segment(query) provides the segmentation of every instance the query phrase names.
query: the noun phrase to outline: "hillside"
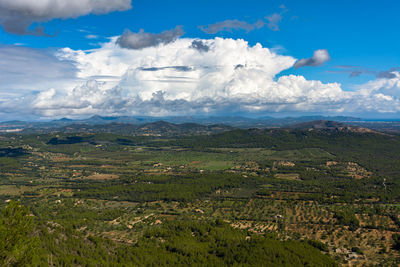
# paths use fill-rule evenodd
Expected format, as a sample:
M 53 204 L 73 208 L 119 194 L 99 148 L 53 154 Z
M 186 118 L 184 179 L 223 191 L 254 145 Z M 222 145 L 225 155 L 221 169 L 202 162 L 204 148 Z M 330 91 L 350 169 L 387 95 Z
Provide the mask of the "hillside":
M 312 121 L 295 124 L 289 126 L 289 128 L 293 129 L 306 130 L 316 130 L 337 131 L 348 132 L 369 133 L 377 133 L 377 132 L 370 129 L 358 126 L 353 126 L 343 123 L 334 121 L 320 120 L 315 120 L 317 121 Z

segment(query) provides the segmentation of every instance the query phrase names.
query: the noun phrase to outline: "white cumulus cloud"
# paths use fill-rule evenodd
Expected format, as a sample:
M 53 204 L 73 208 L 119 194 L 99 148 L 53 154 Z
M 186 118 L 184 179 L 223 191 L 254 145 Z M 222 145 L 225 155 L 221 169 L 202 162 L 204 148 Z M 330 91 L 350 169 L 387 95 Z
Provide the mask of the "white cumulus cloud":
M 320 81 L 308 80 L 304 76 L 290 75 L 281 75 L 282 71 L 290 69 L 297 60 L 292 57 L 278 54 L 258 44 L 251 46 L 244 40 L 224 39 L 225 38 L 203 39 L 180 38 L 175 41 L 139 49 L 128 49 L 120 47 L 115 41 L 120 37 L 114 37 L 99 48 L 84 51 L 67 48 L 60 49 L 52 56 L 45 60 L 50 64 L 47 70 L 40 62 L 40 57 L 35 59 L 35 53 L 27 53 L 24 59 L 41 69 L 31 71 L 18 63 L 11 72 L 0 75 L 1 79 L 14 89 L 15 95 L 4 95 L 0 100 L 0 112 L 28 113 L 40 116 L 83 116 L 96 114 L 109 115 L 174 115 L 207 114 L 252 113 L 264 114 L 270 112 L 337 114 L 390 113 L 400 112 L 400 74 L 394 70 L 392 74 L 397 76 L 391 79 L 379 78 L 351 91 L 342 90 L 340 83 L 324 83 Z M 13 81 L 11 77 L 21 77 L 20 81 Z M 18 62 L 11 58 L 8 60 Z
M 318 106 L 335 109 L 334 105 L 329 106 L 326 104 L 342 100 L 345 96 L 338 83 L 324 84 L 318 81 L 308 81 L 302 76 L 283 76 L 276 80 L 276 75 L 292 66 L 297 61 L 293 57 L 279 55 L 260 45 L 250 46 L 246 41 L 220 38 L 201 40 L 203 46 L 209 47 L 207 51 L 193 48 L 194 39 L 184 38 L 163 45 L 144 48 L 140 50 L 122 48 L 114 44 L 115 38 L 100 48 L 88 51 L 65 49 L 59 50 L 58 57 L 75 62 L 79 79 L 92 79 L 97 75 L 102 82 L 101 86 L 90 84 L 83 85 L 77 94 L 75 89 L 66 92 L 62 89 L 50 94 L 44 92 L 36 103 L 35 108 L 48 115 L 55 115 L 61 111 L 71 109 L 75 113 L 101 113 L 105 111 L 112 113 L 162 115 L 170 114 L 226 112 L 233 110 L 247 112 L 261 111 L 302 110 L 306 111 L 314 109 Z M 100 77 L 117 77 L 112 81 L 104 81 Z M 111 97 L 116 93 L 115 88 L 119 88 L 117 97 Z

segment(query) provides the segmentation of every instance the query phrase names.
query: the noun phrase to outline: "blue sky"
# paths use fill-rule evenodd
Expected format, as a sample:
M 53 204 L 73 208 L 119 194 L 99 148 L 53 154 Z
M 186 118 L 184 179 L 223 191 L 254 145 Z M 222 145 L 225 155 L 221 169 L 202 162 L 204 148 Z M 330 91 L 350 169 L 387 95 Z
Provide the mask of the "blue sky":
M 248 91 L 246 95 L 230 95 L 225 100 L 233 98 L 235 102 L 218 109 L 218 103 L 213 101 L 212 114 L 251 112 L 264 113 L 292 112 L 297 114 L 318 113 L 337 113 L 343 115 L 350 114 L 381 117 L 398 117 L 397 81 L 385 81 L 398 79 L 398 68 L 400 64 L 400 38 L 396 32 L 400 25 L 397 13 L 400 8 L 400 3 L 396 1 L 244 1 L 176 1 L 133 1 L 125 0 L 99 1 L 105 3 L 107 11 L 99 11 L 93 8 L 90 0 L 81 1 L 89 10 L 80 13 L 71 7 L 71 12 L 63 13 L 50 4 L 46 7 L 47 0 L 40 1 L 49 11 L 44 15 L 26 18 L 20 11 L 25 6 L 13 6 L 11 0 L 0 0 L 0 6 L 4 11 L 0 11 L 0 49 L 15 47 L 15 53 L 20 53 L 17 47 L 25 47 L 31 49 L 32 53 L 57 54 L 58 59 L 61 50 L 66 48 L 90 54 L 89 50 L 104 51 L 105 43 L 110 43 L 127 30 L 134 34 L 142 29 L 145 33 L 158 34 L 181 26 L 184 33 L 176 36 L 177 41 L 188 39 L 212 40 L 217 37 L 236 40 L 241 39 L 247 41 L 250 48 L 259 43 L 264 47 L 281 56 L 288 56 L 296 60 L 311 58 L 316 50 L 324 49 L 329 55 L 331 60 L 325 60 L 316 66 L 288 67 L 283 64 L 279 71 L 270 73 L 264 68 L 265 73 L 260 75 L 272 75 L 274 80 L 292 75 L 302 76 L 308 81 L 316 80 L 324 84 L 340 83 L 340 89 L 344 92 L 356 92 L 355 95 L 332 96 L 332 105 L 330 109 L 322 110 L 317 106 L 326 104 L 326 98 L 312 109 L 299 105 L 299 100 L 307 96 L 296 95 L 295 107 L 270 108 L 269 103 L 276 106 L 276 99 L 248 108 L 249 102 L 239 102 L 240 110 L 230 110 L 238 105 L 237 98 L 246 98 L 252 91 Z M 21 101 L 22 94 L 15 93 L 19 90 L 32 101 L 46 90 L 55 89 L 60 95 L 70 93 L 79 84 L 63 85 L 65 89 L 59 89 L 56 84 L 46 85 L 38 82 L 38 87 L 34 90 L 23 85 L 12 85 L 12 98 L 6 89 L 2 88 L 3 109 L 12 110 L 10 101 Z M 78 116 L 88 115 L 93 112 L 136 115 L 144 110 L 130 112 L 128 106 L 123 110 L 114 110 L 88 109 L 84 112 L 75 111 L 67 112 L 68 108 L 58 103 L 48 112 L 32 107 L 29 113 L 39 117 L 63 116 L 69 113 Z M 28 21 L 29 26 L 27 32 L 39 25 L 44 27 L 46 33 L 53 36 L 33 36 L 7 29 L 5 24 L 12 11 L 13 16 L 12 23 L 17 24 L 21 21 Z M 246 24 L 245 29 L 226 29 L 211 34 L 204 31 L 209 25 L 235 20 Z M 368 95 L 368 101 L 372 101 L 367 108 L 349 109 L 344 105 L 353 105 L 349 99 Z M 160 86 L 166 100 L 177 101 L 179 97 Z M 163 112 L 149 112 L 150 115 L 174 114 L 182 111 L 172 110 L 168 107 L 162 107 Z M 77 74 L 80 83 L 87 82 L 89 76 L 78 72 L 69 76 L 72 81 Z M 18 117 L 25 112 L 1 110 L 0 104 L 0 112 L 9 117 Z M 169 53 L 168 47 L 163 50 L 159 46 L 168 46 L 173 43 L 162 43 L 158 45 L 157 57 L 162 53 Z M 135 88 L 122 94 L 135 97 L 140 89 Z M 199 99 L 191 97 L 183 100 L 199 105 Z M 145 50 L 151 49 L 145 47 L 142 54 L 135 53 L 135 57 L 150 56 Z M 12 78 L 4 74 L 1 83 L 12 82 Z M 33 6 L 27 3 L 27 7 L 39 12 L 43 6 Z M 76 60 L 70 53 L 62 58 L 70 62 Z M 269 18 L 274 15 L 280 17 L 270 25 Z M 193 109 L 191 113 L 205 113 L 210 111 Z M 393 105 L 392 109 L 380 108 L 380 105 Z M 70 63 L 79 69 L 82 62 Z M 148 100 L 143 93 L 140 104 Z M 54 110 L 56 105 L 63 111 L 58 113 Z M 91 71 L 90 81 L 96 75 Z M 262 25 L 252 27 L 261 20 Z M 165 62 L 164 67 L 175 63 Z M 269 91 L 270 86 L 259 90 Z M 7 64 L 4 59 L 0 59 L 0 63 Z M 136 80 L 126 88 L 138 83 Z M 278 90 L 292 90 L 286 87 Z M 144 68 L 135 64 L 136 69 Z M 290 92 L 283 94 L 293 97 Z M 303 93 L 309 94 L 307 87 Z M 162 73 L 171 76 L 175 73 Z M 177 62 L 184 62 L 188 63 L 186 59 Z M 200 86 L 193 90 L 201 90 Z M 126 76 L 124 71 L 120 76 Z M 232 84 L 231 80 L 225 84 Z M 128 50 L 132 49 L 120 46 Z

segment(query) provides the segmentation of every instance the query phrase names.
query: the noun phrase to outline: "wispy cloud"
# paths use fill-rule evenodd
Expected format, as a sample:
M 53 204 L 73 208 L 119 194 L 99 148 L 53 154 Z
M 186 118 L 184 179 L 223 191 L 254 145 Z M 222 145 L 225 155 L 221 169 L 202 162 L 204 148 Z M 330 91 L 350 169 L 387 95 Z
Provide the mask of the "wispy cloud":
M 243 30 L 247 32 L 254 31 L 252 30 L 260 29 L 267 25 L 270 30 L 275 31 L 280 31 L 279 25 L 283 18 L 283 14 L 290 10 L 283 4 L 278 7 L 282 10 L 280 12 L 274 13 L 264 17 L 265 21 L 262 18 L 253 23 L 249 23 L 249 22 L 236 19 L 230 19 L 214 23 L 215 24 L 210 24 L 206 26 L 198 26 L 202 31 L 208 34 L 214 34 L 225 31 L 226 32 L 231 32 L 234 30 Z
M 275 13 L 265 17 L 266 18 L 268 22 L 267 24 L 268 28 L 272 30 L 273 31 L 279 31 L 279 24 L 282 20 L 282 15 L 277 13 Z
M 149 68 L 143 67 L 139 67 L 138 70 L 145 71 L 159 71 L 168 69 L 172 69 L 177 71 L 184 72 L 194 71 L 195 70 L 194 67 L 190 66 L 166 66 L 162 67 L 147 67 Z
M 264 27 L 265 23 L 264 21 L 260 20 L 259 20 L 252 24 L 245 21 L 241 21 L 236 19 L 232 20 L 227 20 L 219 22 L 205 26 L 199 26 L 200 29 L 204 32 L 208 34 L 215 34 L 219 32 L 225 31 L 232 32 L 232 30 L 244 30 L 247 32 Z
M 335 66 L 336 70 L 330 70 L 327 72 L 334 73 L 348 73 L 350 78 L 358 77 L 362 75 L 373 75 L 377 77 L 375 78 L 392 79 L 397 77 L 396 72 L 400 71 L 400 67 L 394 67 L 387 70 L 378 71 L 365 68 L 359 66 L 347 65 L 337 65 L 339 66 Z
M 376 75 L 377 78 L 381 78 L 390 79 L 397 78 L 398 75 L 395 73 L 398 72 L 400 69 L 400 67 L 395 67 L 388 70 L 383 71 L 379 71 Z
M 87 39 L 97 39 L 100 37 L 98 35 L 90 34 L 89 34 L 84 37 Z

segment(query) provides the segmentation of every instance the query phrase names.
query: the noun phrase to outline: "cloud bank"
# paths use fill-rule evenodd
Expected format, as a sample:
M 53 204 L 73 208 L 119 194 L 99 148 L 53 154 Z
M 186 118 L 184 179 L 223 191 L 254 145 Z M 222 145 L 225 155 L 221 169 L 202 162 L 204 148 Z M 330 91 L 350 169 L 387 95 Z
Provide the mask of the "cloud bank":
M 180 38 L 167 43 L 144 47 L 140 49 L 126 49 L 115 44 L 119 37 L 116 37 L 98 48 L 86 51 L 64 48 L 57 51 L 46 59 L 52 66 L 37 72 L 21 68 L 19 76 L 28 75 L 26 79 L 17 83 L 10 72 L 0 76 L 4 83 L 15 88 L 16 94 L 0 97 L 0 112 L 28 113 L 46 117 L 75 116 L 85 116 L 94 114 L 111 115 L 151 115 L 155 116 L 172 115 L 219 114 L 246 113 L 259 114 L 282 112 L 298 114 L 310 112 L 324 114 L 361 114 L 366 112 L 395 113 L 400 112 L 400 75 L 398 71 L 390 72 L 397 77 L 391 79 L 379 78 L 361 86 L 353 91 L 344 91 L 339 83 L 324 83 L 320 81 L 308 80 L 304 76 L 290 75 L 279 75 L 282 71 L 290 69 L 297 61 L 294 57 L 277 54 L 259 44 L 252 46 L 242 39 L 237 40 L 220 38 L 202 39 Z M 40 66 L 40 58 L 27 51 L 26 56 L 35 65 Z M 47 83 L 42 83 L 43 77 L 48 72 Z M 59 76 L 52 77 L 52 71 L 59 72 Z M 12 72 L 19 72 L 18 63 Z M 200 44 L 209 49 L 197 49 Z M 18 62 L 15 57 L 8 60 Z
M 131 4 L 131 0 L 12 0 L 0 0 L 0 24 L 6 32 L 21 35 L 44 35 L 44 27 L 37 27 L 32 30 L 28 28 L 34 23 L 46 22 L 55 19 L 59 19 L 76 18 L 84 15 L 93 14 L 106 14 L 115 11 L 124 11 L 132 8 Z
M 75 63 L 67 59 L 62 60 L 53 53 L 55 51 L 34 49 L 25 47 L 13 46 L 0 46 L 0 90 L 18 90 L 21 86 L 25 89 L 38 89 L 41 87 L 50 86 L 58 86 L 64 81 L 70 81 L 75 79 L 78 70 L 75 66 Z

